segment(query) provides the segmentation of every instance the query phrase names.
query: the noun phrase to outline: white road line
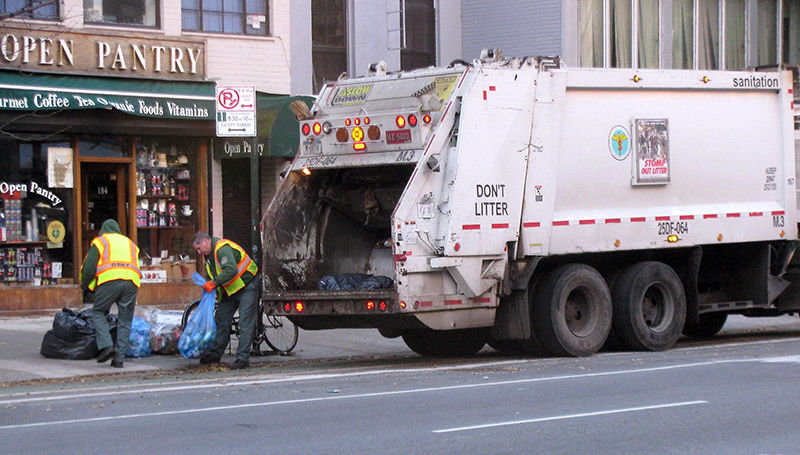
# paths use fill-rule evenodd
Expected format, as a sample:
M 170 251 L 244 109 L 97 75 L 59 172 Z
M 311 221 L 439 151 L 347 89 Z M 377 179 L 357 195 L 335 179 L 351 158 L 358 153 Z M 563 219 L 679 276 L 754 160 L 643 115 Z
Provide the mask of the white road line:
M 433 433 L 446 433 L 498 427 L 532 423 L 537 423 L 578 418 L 642 411 L 703 404 L 709 403 L 703 400 L 696 401 L 680 402 L 655 405 L 608 410 L 567 415 L 529 419 L 469 426 L 449 428 L 446 429 L 432 430 Z

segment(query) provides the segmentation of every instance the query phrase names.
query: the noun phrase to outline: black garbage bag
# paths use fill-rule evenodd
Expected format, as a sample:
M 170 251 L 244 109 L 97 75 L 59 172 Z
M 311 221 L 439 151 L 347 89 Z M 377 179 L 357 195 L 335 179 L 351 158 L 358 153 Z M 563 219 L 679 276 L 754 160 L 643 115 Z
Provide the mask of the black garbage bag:
M 61 312 L 57 313 L 54 318 L 52 330 L 55 336 L 65 341 L 74 341 L 82 338 L 88 335 L 94 335 L 95 329 L 91 317 L 90 310 L 84 310 L 77 314 L 73 311 L 67 308 L 63 308 Z
M 94 358 L 97 354 L 97 347 L 94 333 L 82 336 L 70 341 L 61 339 L 55 335 L 53 330 L 49 330 L 44 336 L 40 350 L 41 355 L 50 358 L 74 360 L 85 360 Z
M 376 276 L 364 274 L 349 273 L 347 274 L 325 275 L 318 283 L 319 289 L 324 290 L 358 290 L 381 289 L 390 288 L 393 284 L 393 279 L 383 276 Z

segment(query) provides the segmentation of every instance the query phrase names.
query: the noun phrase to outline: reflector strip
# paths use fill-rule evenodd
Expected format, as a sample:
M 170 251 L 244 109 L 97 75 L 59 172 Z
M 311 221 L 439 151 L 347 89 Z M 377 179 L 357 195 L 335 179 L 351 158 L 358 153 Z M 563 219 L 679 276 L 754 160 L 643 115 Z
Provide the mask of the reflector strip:
M 505 229 L 509 228 L 509 224 L 507 223 L 496 223 L 498 224 L 493 224 L 491 225 L 492 229 Z
M 582 225 L 588 225 L 595 224 L 595 220 L 591 219 L 588 219 L 584 220 L 579 220 L 579 224 Z
M 531 228 L 540 227 L 542 223 L 538 222 L 524 222 L 523 225 L 524 228 Z
M 749 215 L 751 217 L 759 217 L 763 216 L 763 212 L 750 212 Z
M 775 211 L 771 212 L 771 215 L 775 216 L 778 215 L 784 215 L 785 213 L 785 211 Z
M 683 215 L 678 218 L 681 220 L 694 220 L 694 215 Z
M 656 216 L 655 219 L 657 221 L 670 221 L 670 217 L 668 216 Z
M 433 306 L 433 302 L 431 301 L 423 301 L 419 304 L 423 307 L 429 307 Z
M 563 220 L 559 220 L 561 221 L 553 221 L 553 226 L 567 226 L 569 225 L 569 221 Z
M 608 224 L 616 224 L 621 223 L 621 219 L 619 218 L 607 218 L 609 219 L 605 219 L 605 223 Z
M 635 217 L 630 219 L 631 222 L 645 222 L 646 220 L 646 218 L 642 217 Z
M 728 213 L 727 212 L 726 217 L 731 218 L 736 218 L 740 217 L 740 214 L 738 213 Z
M 479 230 L 480 228 L 480 224 L 468 224 L 462 226 L 462 230 Z
M 445 300 L 444 303 L 446 305 L 458 305 L 462 304 L 462 300 Z
M 716 214 L 704 214 L 703 217 L 704 219 L 717 218 L 718 218 L 718 215 Z
M 491 299 L 489 297 L 485 297 L 483 298 L 477 298 L 471 299 L 473 303 L 490 303 Z

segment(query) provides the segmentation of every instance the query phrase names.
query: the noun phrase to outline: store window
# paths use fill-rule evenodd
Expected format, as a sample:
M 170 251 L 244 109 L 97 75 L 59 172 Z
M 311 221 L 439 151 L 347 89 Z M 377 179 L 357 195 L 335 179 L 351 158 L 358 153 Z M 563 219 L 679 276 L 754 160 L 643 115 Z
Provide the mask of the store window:
M 719 69 L 720 8 L 718 0 L 698 0 L 698 23 L 697 27 L 698 53 L 698 69 Z
M 774 0 L 758 0 L 757 35 L 757 65 L 774 65 L 778 63 L 777 58 L 777 45 L 779 36 L 777 30 L 777 2 Z
M 74 271 L 72 222 L 73 212 L 73 151 L 66 138 L 50 137 L 46 140 L 0 140 L 0 155 L 5 163 L 0 168 L 0 285 L 44 285 L 71 283 Z
M 797 65 L 800 64 L 800 0 L 783 0 L 782 25 L 782 37 L 783 41 L 782 49 L 783 53 L 782 58 L 782 63 Z M 796 95 L 800 97 L 800 94 L 795 91 Z
M 610 1 L 611 17 L 610 15 L 612 33 L 610 38 L 611 56 L 610 67 L 625 67 L 630 68 L 632 65 L 631 55 L 632 49 L 631 45 L 632 27 L 632 19 L 631 2 L 628 0 L 614 0 Z
M 326 80 L 336 80 L 341 73 L 347 71 L 346 32 L 347 26 L 345 4 L 344 0 L 312 0 L 312 54 L 314 91 L 318 92 Z
M 127 138 L 123 137 L 107 136 L 98 136 L 94 137 L 84 137 L 79 140 L 78 145 L 80 155 L 86 157 L 123 157 L 130 156 L 130 143 Z
M 130 25 L 135 25 L 153 27 L 158 26 L 158 12 L 159 4 L 158 0 L 83 0 L 84 12 L 84 22 L 95 24 Z
M 578 12 L 579 40 L 579 52 L 580 66 L 585 67 L 600 67 L 604 66 L 603 39 L 603 0 L 580 0 Z
M 672 35 L 672 67 L 678 69 L 688 69 L 693 68 L 694 28 L 694 15 L 693 0 L 673 0 L 672 13 L 672 20 L 673 24 Z
M 659 44 L 660 18 L 659 0 L 641 0 L 638 4 L 638 31 L 637 35 L 638 49 L 638 67 L 643 68 L 659 68 L 660 55 Z
M 192 31 L 267 36 L 269 32 L 268 0 L 182 0 L 182 28 L 186 31 Z
M 431 66 L 436 64 L 435 55 L 435 12 L 433 0 L 405 0 L 405 22 L 403 26 L 405 30 L 405 47 L 401 49 L 401 70 L 407 70 Z
M 189 139 L 157 138 L 143 138 L 136 143 L 136 221 L 138 242 L 143 260 L 143 265 L 163 268 L 165 263 L 173 264 L 180 263 L 188 270 L 194 270 L 193 260 L 195 253 L 191 246 L 191 239 L 198 228 L 200 214 L 199 157 L 200 141 Z
M 724 54 L 725 58 L 724 67 L 727 69 L 742 69 L 746 67 L 745 60 L 745 0 L 725 0 L 724 5 L 725 22 L 724 31 Z
M 49 20 L 56 20 L 59 18 L 58 9 L 59 2 L 54 0 L 52 1 L 30 0 L 0 0 L 0 20 L 11 17 L 18 18 L 27 18 Z

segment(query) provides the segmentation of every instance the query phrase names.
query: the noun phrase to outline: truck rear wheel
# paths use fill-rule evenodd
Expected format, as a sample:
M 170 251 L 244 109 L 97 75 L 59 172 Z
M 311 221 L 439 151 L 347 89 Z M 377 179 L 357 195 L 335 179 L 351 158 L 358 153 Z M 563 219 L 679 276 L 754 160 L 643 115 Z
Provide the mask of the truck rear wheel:
M 613 305 L 613 325 L 616 334 L 625 345 L 636 350 L 658 351 L 667 349 L 674 345 L 681 334 L 686 316 L 686 298 L 680 279 L 671 267 L 661 262 L 648 261 L 635 264 L 623 272 L 619 277 L 612 291 Z
M 541 344 L 549 354 L 561 356 L 588 356 L 598 351 L 603 345 L 610 332 L 612 316 L 612 307 L 609 289 L 602 275 L 592 267 L 581 264 L 568 264 L 555 269 L 538 285 L 533 297 L 533 331 Z
M 723 327 L 727 319 L 727 313 L 717 312 L 702 314 L 699 317 L 699 323 L 693 324 L 686 324 L 683 330 L 683 334 L 696 338 L 708 338 L 717 334 Z
M 470 329 L 441 331 L 429 329 L 419 329 L 404 332 L 402 337 L 407 346 L 413 351 L 423 356 L 440 357 L 463 356 L 474 355 L 486 345 L 487 334 L 485 329 Z

